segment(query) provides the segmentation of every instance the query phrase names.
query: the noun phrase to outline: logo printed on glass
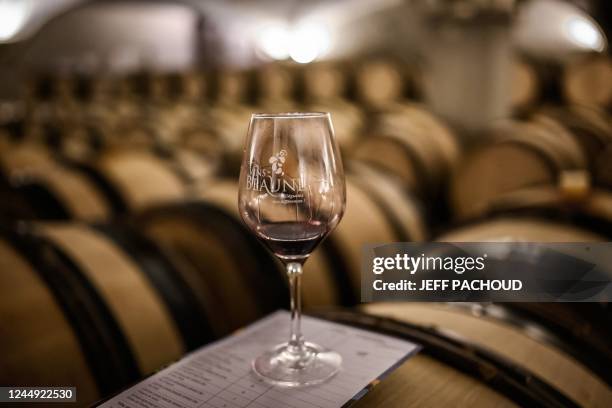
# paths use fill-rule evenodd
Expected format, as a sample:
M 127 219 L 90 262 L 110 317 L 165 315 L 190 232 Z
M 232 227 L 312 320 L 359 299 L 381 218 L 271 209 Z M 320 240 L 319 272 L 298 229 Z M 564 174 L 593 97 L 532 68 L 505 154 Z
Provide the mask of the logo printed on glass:
M 250 190 L 261 192 L 276 198 L 275 203 L 286 204 L 302 203 L 304 200 L 304 192 L 307 188 L 300 179 L 291 177 L 285 173 L 284 165 L 287 159 L 288 155 L 287 151 L 283 149 L 278 152 L 269 158 L 268 165 L 262 166 L 257 162 L 251 162 L 246 180 L 246 188 Z

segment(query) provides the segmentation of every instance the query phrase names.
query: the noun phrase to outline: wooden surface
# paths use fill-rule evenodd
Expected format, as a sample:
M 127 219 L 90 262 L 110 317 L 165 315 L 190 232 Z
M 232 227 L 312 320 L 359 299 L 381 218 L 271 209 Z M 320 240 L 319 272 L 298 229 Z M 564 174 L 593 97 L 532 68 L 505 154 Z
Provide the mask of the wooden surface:
M 607 407 L 612 399 L 612 390 L 603 381 L 575 359 L 551 345 L 534 340 L 523 331 L 492 318 L 480 317 L 467 313 L 462 309 L 452 308 L 439 304 L 417 303 L 383 303 L 364 305 L 363 310 L 368 313 L 435 328 L 471 341 L 526 368 L 585 407 Z M 413 361 L 409 360 L 407 366 Z
M 186 194 L 186 189 L 179 177 L 160 159 L 146 152 L 139 152 L 121 151 L 103 156 L 97 163 L 97 167 L 104 177 L 109 180 L 125 201 L 131 210 L 137 210 L 157 204 L 182 199 Z
M 201 299 L 204 303 L 204 309 L 209 312 L 208 319 L 216 335 L 224 335 L 258 318 L 262 313 L 258 306 L 256 296 L 266 296 L 262 293 L 255 293 L 249 284 L 235 258 L 239 255 L 234 252 L 236 242 L 225 242 L 213 233 L 201 227 L 188 217 L 168 215 L 149 220 L 144 227 L 146 234 L 161 246 L 176 254 L 186 262 L 182 267 L 183 276 L 194 292 L 202 294 Z
M 65 252 L 75 262 L 104 298 L 113 313 L 132 348 L 142 374 L 151 373 L 170 361 L 178 359 L 184 352 L 180 336 L 172 319 L 162 300 L 137 266 L 128 256 L 102 235 L 84 226 L 59 224 L 46 224 L 40 226 L 40 230 Z
M 528 242 L 596 242 L 605 240 L 602 236 L 580 228 L 531 217 L 519 217 L 505 216 L 459 228 L 438 237 L 437 240 L 443 242 L 498 242 L 522 240 Z
M 0 384 L 19 386 L 65 386 L 69 385 L 77 387 L 79 400 L 92 401 L 100 397 L 100 395 L 76 334 L 52 292 L 34 269 L 6 242 L 0 240 L 0 327 Z M 76 405 L 73 403 L 53 405 L 59 407 Z
M 87 178 L 81 174 L 69 171 L 58 166 L 54 166 L 49 168 L 39 168 L 28 171 L 28 176 L 34 177 L 36 181 L 40 182 L 53 192 L 68 211 L 73 218 L 88 221 L 92 221 L 101 220 L 109 218 L 111 214 L 111 210 L 103 194 L 101 194 Z
M 356 408 L 377 407 L 391 408 L 424 407 L 516 407 L 514 403 L 476 380 L 428 356 L 418 354 L 402 365 L 375 387 L 352 407 Z

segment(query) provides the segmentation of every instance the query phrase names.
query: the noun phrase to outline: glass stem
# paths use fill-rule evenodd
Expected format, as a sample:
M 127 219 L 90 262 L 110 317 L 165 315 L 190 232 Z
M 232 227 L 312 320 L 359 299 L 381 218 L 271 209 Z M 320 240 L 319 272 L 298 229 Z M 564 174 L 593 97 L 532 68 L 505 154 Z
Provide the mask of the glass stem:
M 288 276 L 290 293 L 291 325 L 290 329 L 289 348 L 291 352 L 299 353 L 302 351 L 304 343 L 303 337 L 301 331 L 301 288 L 302 264 L 297 262 L 289 262 L 286 266 Z

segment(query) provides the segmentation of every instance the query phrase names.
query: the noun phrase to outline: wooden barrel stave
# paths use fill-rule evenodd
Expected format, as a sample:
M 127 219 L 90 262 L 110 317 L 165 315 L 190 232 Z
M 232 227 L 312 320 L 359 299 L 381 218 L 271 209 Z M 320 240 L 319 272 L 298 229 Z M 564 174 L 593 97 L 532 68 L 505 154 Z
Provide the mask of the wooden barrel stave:
M 382 407 L 395 408 L 433 406 L 474 407 L 514 407 L 518 406 L 511 401 L 472 378 L 451 367 L 447 366 L 433 358 L 423 355 L 418 355 L 399 367 L 353 406 L 358 407 Z
M 381 114 L 379 118 L 379 124 L 372 137 L 364 138 L 355 148 L 353 152 L 353 158 L 375 166 L 402 180 L 411 190 L 427 197 L 435 197 L 443 191 L 448 174 L 452 172 L 455 167 L 459 157 L 459 151 L 457 143 L 449 129 L 421 107 L 412 105 L 407 105 L 399 107 L 397 112 Z
M 418 200 L 411 194 L 396 180 L 389 176 L 384 174 L 369 166 L 358 163 L 351 163 L 349 167 L 352 175 L 351 180 L 361 185 L 370 192 L 377 202 L 385 211 L 391 224 L 394 228 L 397 241 L 422 241 L 426 239 L 427 235 L 427 229 L 425 223 L 425 217 L 423 209 Z
M 567 202 L 562 193 L 553 188 L 537 188 L 520 191 L 501 197 L 490 213 L 477 221 L 446 233 L 437 239 L 441 241 L 455 242 L 606 242 L 612 233 L 610 211 L 612 200 L 608 192 L 594 191 L 582 202 Z M 605 306 L 594 303 L 553 303 L 549 304 L 533 303 L 509 303 L 508 308 L 533 320 L 537 320 L 542 324 L 572 343 L 575 350 L 583 350 L 582 355 L 591 356 L 590 361 L 598 360 L 607 361 L 612 360 L 612 354 L 607 341 L 610 335 L 610 315 Z
M 332 309 L 318 313 L 322 317 L 342 323 L 406 339 L 421 345 L 422 349 L 417 356 L 409 360 L 392 373 L 401 377 L 401 382 L 415 387 L 411 393 L 398 393 L 397 383 L 383 381 L 379 384 L 375 383 L 370 395 L 358 402 L 358 406 L 376 406 L 381 401 L 393 402 L 397 406 L 411 406 L 418 405 L 422 399 L 440 402 L 444 406 L 452 399 L 460 401 L 462 406 L 510 406 L 578 406 L 573 400 L 528 370 L 474 342 L 453 333 L 413 323 L 353 311 Z M 418 367 L 415 363 L 412 373 L 418 380 L 420 372 L 424 372 L 434 384 L 424 384 L 411 378 L 403 377 L 399 373 L 415 362 L 421 360 L 416 357 L 426 357 L 439 364 Z M 472 388 L 477 388 L 479 392 L 472 394 L 461 387 L 455 388 L 454 383 L 465 385 L 472 384 Z M 436 378 L 453 378 L 453 382 L 436 383 Z M 440 374 L 427 370 L 441 368 Z
M 24 144 L 13 147 L 2 155 L 0 160 L 3 164 L 4 176 L 4 184 L 7 189 L 7 193 L 19 202 L 23 202 L 26 208 L 16 212 L 21 219 L 79 219 L 89 221 L 105 219 L 111 216 L 112 210 L 106 198 L 93 182 L 84 174 L 77 169 L 66 166 L 61 162 L 52 157 L 51 153 L 39 147 Z
M 509 97 L 510 106 L 513 110 L 520 111 L 532 108 L 540 96 L 538 72 L 527 62 L 519 59 L 515 59 L 511 67 L 512 85 Z
M 197 295 L 183 278 L 184 274 L 181 270 L 182 265 L 177 259 L 172 257 L 153 242 L 147 239 L 132 226 L 116 223 L 112 224 L 97 224 L 92 228 L 102 233 L 129 255 L 156 290 L 170 313 L 181 335 L 186 351 L 190 351 L 202 345 L 215 339 L 214 333 L 208 323 L 206 313 L 198 299 Z M 205 290 L 203 294 L 209 293 Z
M 139 270 L 137 265 L 117 247 L 98 233 L 86 227 L 74 225 L 49 225 L 38 225 L 37 232 L 53 243 L 61 251 L 71 258 L 104 298 L 129 342 L 141 372 L 147 374 L 151 373 L 169 361 L 175 360 L 183 354 L 184 348 L 176 327 L 158 294 Z
M 40 316 L 35 302 L 46 302 L 46 296 L 56 299 L 59 306 L 47 305 L 49 321 L 56 328 L 45 335 L 32 338 L 33 342 L 23 342 L 24 337 L 11 331 L 1 341 L 10 352 L 11 359 L 0 359 L 0 364 L 10 378 L 24 378 L 23 385 L 31 385 L 34 377 L 40 385 L 84 385 L 79 390 L 79 405 L 88 404 L 125 386 L 177 359 L 186 352 L 216 338 L 196 296 L 179 275 L 180 264 L 175 265 L 168 255 L 127 225 L 100 225 L 92 227 L 81 224 L 42 223 L 20 228 L 18 232 L 6 232 L 8 238 L 32 263 L 31 270 L 22 268 L 26 261 L 19 263 L 1 239 L 0 250 L 5 255 L 0 262 L 8 262 L 12 272 L 5 277 L 19 283 L 26 280 L 31 287 L 32 298 L 23 296 L 23 289 L 14 296 L 1 296 L 11 304 L 0 303 L 0 314 L 20 312 L 25 321 L 14 324 L 18 334 L 24 332 L 19 326 L 26 326 L 33 330 L 46 325 L 36 323 Z M 34 360 L 35 347 L 49 354 Z M 40 363 L 58 358 L 58 365 L 45 366 Z M 18 361 L 30 361 L 29 366 L 16 367 Z M 55 369 L 59 365 L 66 367 L 59 377 Z M 39 275 L 40 283 L 35 284 L 30 274 Z M 56 378 L 67 378 L 62 384 L 55 384 Z M 71 374 L 79 378 L 69 381 Z M 43 288 L 49 295 L 39 293 Z M 74 347 L 70 354 L 65 350 Z
M 561 108 L 546 107 L 541 109 L 540 113 L 536 115 L 545 119 L 556 122 L 565 129 L 567 134 L 574 139 L 584 154 L 587 161 L 586 166 L 592 171 L 596 171 L 597 162 L 603 150 L 612 143 L 612 128 L 606 119 L 604 114 L 596 109 L 579 106 L 569 106 Z
M 366 313 L 395 319 L 454 333 L 495 353 L 529 370 L 583 406 L 604 407 L 612 396 L 612 390 L 604 381 L 569 355 L 549 344 L 544 343 L 529 336 L 528 331 L 519 330 L 498 319 L 470 314 L 468 309 L 446 305 L 413 303 L 391 304 L 371 304 L 363 307 Z
M 557 223 L 535 217 L 499 216 L 480 223 L 475 223 L 447 232 L 436 239 L 446 242 L 501 242 L 515 240 L 523 240 L 529 242 L 597 242 L 602 240 L 603 236 L 580 228 Z
M 450 198 L 451 204 L 458 219 L 469 219 L 482 214 L 498 196 L 524 188 L 541 185 L 557 185 L 565 172 L 586 169 L 586 160 L 580 147 L 568 132 L 555 131 L 560 125 L 547 118 L 537 118 L 530 122 L 509 122 L 498 129 L 497 140 L 477 150 L 467 157 L 454 175 L 451 183 Z
M 216 335 L 224 335 L 277 308 L 286 305 L 286 288 L 277 263 L 263 249 L 238 221 L 217 208 L 203 202 L 193 202 L 179 205 L 162 207 L 143 213 L 138 223 L 146 235 L 160 246 L 173 254 L 189 267 L 186 273 L 191 275 L 185 279 L 198 290 L 207 290 L 208 298 L 205 307 L 210 312 L 208 318 Z
M 566 99 L 572 103 L 576 104 L 606 108 L 612 103 L 612 62 L 608 56 L 604 55 L 596 55 L 572 61 L 566 65 L 562 78 L 563 92 Z
M 7 242 L 0 240 L 0 288 L 4 288 L 0 301 L 0 319 L 3 323 L 0 329 L 0 345 L 3 351 L 0 361 L 0 383 L 15 386 L 64 386 L 69 385 L 77 387 L 80 399 L 92 401 L 99 397 L 101 392 L 110 390 L 99 389 L 95 376 L 91 374 L 88 360 L 70 322 L 63 313 L 62 306 L 58 304 L 53 293 L 31 265 L 24 259 L 20 253 Z
M 136 363 L 127 342 L 103 300 L 87 281 L 71 260 L 44 239 L 33 234 L 30 229 L 23 229 L 17 233 L 8 232 L 7 237 L 21 254 L 29 260 L 42 281 L 56 300 L 65 318 L 69 323 L 84 356 L 91 374 L 84 370 L 81 374 L 85 379 L 89 374 L 95 378 L 99 392 L 103 395 L 117 390 L 127 383 L 135 381 L 140 377 Z M 41 372 L 48 382 L 56 378 L 56 372 Z M 31 362 L 31 370 L 41 370 L 36 362 Z M 30 317 L 36 321 L 40 319 L 38 315 Z M 88 398 L 87 394 L 82 394 L 82 398 Z M 92 400 L 98 396 L 91 395 Z M 60 353 L 60 348 L 55 352 Z
M 124 151 L 122 152 L 112 152 L 100 157 L 93 168 L 106 183 L 114 188 L 124 203 L 125 207 L 133 211 L 159 204 L 172 201 L 178 201 L 185 197 L 187 193 L 185 185 L 175 173 L 160 159 L 149 153 L 138 151 Z
M 361 265 L 360 267 L 362 244 L 369 243 L 392 242 L 395 237 L 393 229 L 387 222 L 384 212 L 369 195 L 367 191 L 354 184 L 349 182 L 346 187 L 347 205 L 343 219 L 329 238 L 342 254 L 344 264 L 349 275 L 348 279 L 355 294 L 360 293 L 361 285 Z
M 603 240 L 612 235 L 612 195 L 605 190 L 599 189 L 588 190 L 576 196 L 563 189 L 552 186 L 538 186 L 530 188 L 526 188 L 500 195 L 491 202 L 487 209 L 479 219 L 474 220 L 473 224 L 488 219 L 519 217 L 519 220 L 527 218 L 549 224 L 542 232 L 540 240 L 551 242 L 556 242 L 554 235 L 550 232 L 553 227 L 564 237 L 577 240 L 584 239 L 590 241 L 594 239 Z M 536 233 L 535 228 L 531 228 L 527 225 L 523 229 L 523 234 L 529 234 Z M 495 230 L 491 230 L 489 234 L 495 234 Z M 529 235 L 534 239 L 538 236 Z M 520 230 L 515 230 L 520 236 Z M 469 227 L 466 232 L 469 236 Z
M 375 136 L 370 138 L 364 138 L 355 149 L 353 152 L 353 158 L 368 164 L 383 171 L 394 175 L 404 183 L 409 188 L 414 191 L 421 192 L 422 190 L 419 178 L 419 174 L 427 174 L 423 159 L 407 145 L 402 143 L 401 139 L 382 136 Z
M 58 166 L 50 168 L 40 168 L 32 169 L 20 175 L 19 181 L 14 185 L 17 192 L 22 194 L 39 209 L 37 213 L 44 219 L 75 219 L 87 221 L 103 220 L 110 218 L 112 211 L 102 193 L 84 175 L 72 170 Z M 44 206 L 48 205 L 53 208 L 53 204 L 49 205 L 50 202 L 55 202 L 57 207 L 61 208 L 61 213 L 66 215 L 62 217 L 52 217 L 47 215 Z M 36 203 L 36 197 L 41 194 L 46 194 L 49 199 L 40 204 Z

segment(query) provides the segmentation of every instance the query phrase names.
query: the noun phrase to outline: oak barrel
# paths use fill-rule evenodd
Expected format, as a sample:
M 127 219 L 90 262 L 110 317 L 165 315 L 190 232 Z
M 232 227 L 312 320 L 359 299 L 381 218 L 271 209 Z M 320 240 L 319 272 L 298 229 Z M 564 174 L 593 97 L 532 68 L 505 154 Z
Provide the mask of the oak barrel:
M 80 166 L 82 170 L 87 172 L 120 210 L 135 211 L 167 202 L 178 201 L 184 198 L 188 193 L 188 188 L 185 182 L 176 172 L 168 162 L 145 150 L 122 149 L 105 152 L 91 165 L 84 164 Z
M 2 185 L 5 199 L 2 203 L 2 212 L 8 217 L 12 216 L 23 219 L 77 219 L 89 221 L 102 220 L 110 217 L 113 211 L 112 207 L 98 187 L 87 175 L 76 169 L 57 161 L 47 149 L 38 146 L 22 144 L 10 147 L 0 154 L 0 159 L 2 170 Z
M 162 206 L 145 212 L 139 216 L 136 222 L 143 233 L 171 255 L 183 278 L 193 290 L 207 312 L 207 318 L 216 336 L 226 335 L 254 320 L 276 309 L 287 305 L 287 290 L 279 264 L 265 250 L 252 234 L 234 217 L 205 201 L 192 201 L 182 203 Z
M 379 116 L 377 125 L 370 135 L 361 139 L 353 151 L 352 158 L 369 164 L 376 167 L 401 180 L 409 188 L 422 196 L 430 198 L 435 197 L 444 190 L 447 178 L 454 170 L 459 158 L 459 149 L 458 144 L 452 132 L 440 121 L 436 117 L 420 106 L 414 104 L 401 106 L 394 112 L 388 112 Z
M 304 86 L 306 106 L 308 110 L 313 111 L 330 112 L 336 140 L 343 151 L 349 152 L 365 129 L 366 125 L 365 115 L 357 105 L 345 98 L 347 79 L 340 66 L 327 62 L 314 63 L 303 71 Z
M 180 274 L 161 249 L 128 226 L 106 224 L 94 226 L 73 223 L 20 224 L 16 229 L 3 231 L 0 246 L 3 268 L 0 302 L 0 314 L 3 322 L 12 322 L 11 329 L 3 333 L 0 340 L 4 351 L 0 363 L 0 380 L 3 384 L 26 385 L 72 385 L 78 387 L 78 406 L 84 406 L 135 381 L 177 359 L 185 353 L 215 338 L 206 318 L 204 308 Z
M 542 185 L 557 185 L 562 179 L 565 172 L 587 169 L 587 161 L 585 155 L 578 143 L 567 130 L 550 118 L 537 117 L 529 121 L 512 121 L 502 124 L 494 130 L 495 140 L 488 144 L 477 149 L 465 157 L 453 176 L 450 188 L 450 201 L 456 217 L 463 220 L 483 213 L 493 200 L 500 195 L 527 187 Z
M 612 102 L 612 61 L 608 55 L 593 55 L 573 61 L 566 65 L 563 74 L 562 82 L 564 95 L 569 102 L 575 104 L 605 108 L 609 107 Z
M 488 214 L 479 219 L 455 228 L 438 237 L 438 241 L 455 242 L 608 242 L 612 234 L 612 193 L 595 189 L 579 201 L 569 200 L 556 188 L 533 188 L 506 194 L 499 198 Z M 514 311 L 549 327 L 573 345 L 574 350 L 590 351 L 595 355 L 591 360 L 612 361 L 612 350 L 609 346 L 609 339 L 612 334 L 612 316 L 607 302 L 593 303 L 547 303 L 518 302 L 507 304 Z M 603 370 L 608 376 L 612 375 L 607 362 L 607 369 Z
M 501 306 L 472 304 L 375 303 L 362 306 L 361 310 L 371 316 L 378 316 L 409 324 L 414 329 L 421 329 L 426 333 L 439 335 L 438 340 L 451 339 L 459 349 L 463 347 L 473 357 L 482 356 L 481 352 L 489 354 L 492 362 L 507 362 L 507 368 L 502 364 L 488 374 L 481 371 L 480 387 L 488 385 L 488 391 L 475 393 L 469 388 L 462 389 L 464 381 L 449 381 L 444 371 L 453 369 L 447 366 L 438 374 L 438 381 L 444 381 L 444 386 L 433 380 L 435 372 L 445 363 L 452 366 L 454 362 L 444 361 L 446 356 L 437 348 L 440 344 L 432 344 L 426 339 L 422 353 L 424 358 L 443 357 L 437 369 L 411 360 L 377 387 L 361 402 L 376 406 L 385 401 L 394 406 L 416 406 L 424 401 L 451 401 L 446 398 L 459 398 L 452 405 L 488 406 L 497 405 L 490 400 L 491 392 L 495 390 L 520 406 L 555 405 L 567 406 L 606 407 L 612 397 L 612 390 L 607 380 L 598 374 L 573 352 L 580 352 L 568 346 L 561 337 L 532 321 L 520 319 Z M 509 367 L 516 370 L 514 380 L 529 387 L 541 382 L 540 392 L 547 389 L 546 397 L 553 397 L 552 401 L 548 401 L 536 392 L 532 393 L 533 401 L 524 400 L 520 389 L 509 392 L 495 383 L 512 370 L 504 371 Z M 417 381 L 422 375 L 432 379 L 433 385 Z M 375 319 L 365 326 L 378 328 Z M 442 406 L 447 404 L 437 403 L 432 405 Z M 407 376 L 410 371 L 415 377 Z M 419 375 L 417 368 L 424 372 Z M 470 371 L 465 369 L 464 376 Z M 411 371 L 407 368 L 414 365 Z M 557 404 L 551 403 L 556 399 Z

